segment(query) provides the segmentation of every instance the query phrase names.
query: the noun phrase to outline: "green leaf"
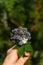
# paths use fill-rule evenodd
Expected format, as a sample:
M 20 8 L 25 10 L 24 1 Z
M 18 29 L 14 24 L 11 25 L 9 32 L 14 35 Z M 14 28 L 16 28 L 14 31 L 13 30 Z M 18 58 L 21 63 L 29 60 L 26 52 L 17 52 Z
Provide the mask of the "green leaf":
M 27 43 L 24 47 L 26 51 L 32 51 L 31 42 L 27 42 Z
M 23 55 L 25 51 L 27 51 L 31 52 L 32 51 L 31 42 L 28 41 L 26 44 L 27 45 L 20 46 L 22 47 L 18 46 L 14 47 L 18 50 L 18 55 L 21 56 Z

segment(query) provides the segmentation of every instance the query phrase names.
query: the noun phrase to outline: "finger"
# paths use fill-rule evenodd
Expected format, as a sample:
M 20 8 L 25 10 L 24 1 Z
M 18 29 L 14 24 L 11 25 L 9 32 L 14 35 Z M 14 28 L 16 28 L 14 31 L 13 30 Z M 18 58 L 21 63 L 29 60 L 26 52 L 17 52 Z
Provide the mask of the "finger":
M 25 53 L 23 56 L 23 57 L 20 58 L 15 65 L 24 65 L 24 64 L 30 56 L 30 53 L 26 52 Z
M 14 46 L 9 49 L 8 48 L 7 55 L 8 55 L 16 45 L 14 45 Z
M 15 50 L 13 50 L 9 53 L 5 59 L 4 63 L 6 63 L 6 65 L 10 65 L 17 61 L 18 60 L 18 56 L 16 48 Z

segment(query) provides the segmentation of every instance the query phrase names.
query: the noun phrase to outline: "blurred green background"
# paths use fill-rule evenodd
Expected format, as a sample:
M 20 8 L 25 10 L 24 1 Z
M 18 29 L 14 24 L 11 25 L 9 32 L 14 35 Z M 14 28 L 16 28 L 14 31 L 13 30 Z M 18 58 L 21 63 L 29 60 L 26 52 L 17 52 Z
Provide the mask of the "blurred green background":
M 31 56 L 30 60 L 29 60 L 24 64 L 27 65 L 43 65 L 43 0 L 0 0 L 0 65 L 2 65 L 4 59 L 6 55 L 6 51 L 13 45 L 10 40 L 10 36 L 11 30 L 15 28 L 16 27 L 22 26 L 23 27 L 27 27 L 31 34 L 32 40 L 31 38 L 31 43 L 33 50 L 32 56 Z

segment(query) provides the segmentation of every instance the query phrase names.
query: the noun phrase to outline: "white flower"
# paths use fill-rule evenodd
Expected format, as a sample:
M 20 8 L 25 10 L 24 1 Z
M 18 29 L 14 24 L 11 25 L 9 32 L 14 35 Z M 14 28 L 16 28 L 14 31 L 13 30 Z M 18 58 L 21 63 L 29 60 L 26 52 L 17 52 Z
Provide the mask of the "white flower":
M 23 38 L 22 42 L 23 42 L 24 45 L 26 43 L 28 39 Z

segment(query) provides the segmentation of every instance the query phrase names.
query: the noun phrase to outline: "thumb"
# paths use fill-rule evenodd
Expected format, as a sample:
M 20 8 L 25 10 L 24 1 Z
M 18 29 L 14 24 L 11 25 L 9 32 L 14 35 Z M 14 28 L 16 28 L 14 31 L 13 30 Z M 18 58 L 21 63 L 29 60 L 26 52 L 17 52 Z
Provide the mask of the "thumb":
M 23 56 L 24 57 L 19 58 L 15 65 L 24 65 L 24 64 L 30 56 L 30 53 L 26 52 L 25 52 Z

